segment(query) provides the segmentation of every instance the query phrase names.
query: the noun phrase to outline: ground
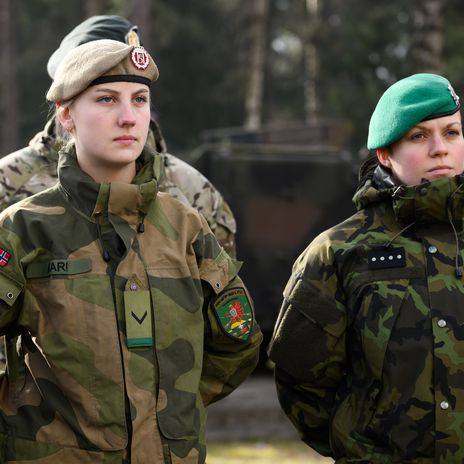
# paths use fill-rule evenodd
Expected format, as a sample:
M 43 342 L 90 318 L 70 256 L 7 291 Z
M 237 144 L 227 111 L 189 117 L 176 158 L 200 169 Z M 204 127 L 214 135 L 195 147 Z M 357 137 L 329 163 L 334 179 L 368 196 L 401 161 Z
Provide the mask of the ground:
M 285 415 L 279 407 L 272 375 L 253 375 L 241 386 L 227 398 L 209 407 L 207 432 L 208 452 L 207 464 L 318 464 L 328 464 L 333 463 L 332 459 L 323 458 L 300 441 L 295 430 Z

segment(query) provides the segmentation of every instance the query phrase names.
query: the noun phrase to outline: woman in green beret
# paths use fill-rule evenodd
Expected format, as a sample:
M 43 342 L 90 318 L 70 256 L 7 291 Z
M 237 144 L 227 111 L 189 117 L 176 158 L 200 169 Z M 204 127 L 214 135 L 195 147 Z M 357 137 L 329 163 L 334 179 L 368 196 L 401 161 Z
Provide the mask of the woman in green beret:
M 401 463 L 420 464 L 464 462 L 464 281 L 463 277 L 464 223 L 464 146 L 459 99 L 447 79 L 433 74 L 416 74 L 401 80 L 389 88 L 379 100 L 369 126 L 368 146 L 377 156 L 363 167 L 361 184 L 353 197 L 359 212 L 318 236 L 299 257 L 284 292 L 284 300 L 269 349 L 270 356 L 276 365 L 275 375 L 281 405 L 307 444 L 323 455 L 332 457 L 337 463 Z
M 0 334 L 6 337 L 7 369 L 0 378 L 0 462 L 55 464 L 99 463 L 144 464 L 204 464 L 206 456 L 205 433 L 206 406 L 232 392 L 255 367 L 262 337 L 253 315 L 252 302 L 238 272 L 240 265 L 221 248 L 202 216 L 170 195 L 156 191 L 161 159 L 146 143 L 150 120 L 150 84 L 159 77 L 156 65 L 145 49 L 111 40 L 96 40 L 73 49 L 60 64 L 46 98 L 56 105 L 58 119 L 72 139 L 59 155 L 58 185 L 7 208 L 0 216 Z

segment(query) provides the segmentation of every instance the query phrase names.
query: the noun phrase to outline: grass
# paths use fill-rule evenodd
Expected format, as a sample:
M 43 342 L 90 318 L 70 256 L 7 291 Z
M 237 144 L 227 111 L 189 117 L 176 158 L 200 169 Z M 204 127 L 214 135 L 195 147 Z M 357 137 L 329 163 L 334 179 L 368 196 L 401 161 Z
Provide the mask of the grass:
M 329 464 L 334 462 L 332 459 L 324 458 L 313 451 L 303 443 L 298 441 L 269 441 L 247 442 L 242 441 L 240 442 L 213 442 L 208 445 L 208 453 L 207 464 L 243 464 L 247 463 L 260 464 Z

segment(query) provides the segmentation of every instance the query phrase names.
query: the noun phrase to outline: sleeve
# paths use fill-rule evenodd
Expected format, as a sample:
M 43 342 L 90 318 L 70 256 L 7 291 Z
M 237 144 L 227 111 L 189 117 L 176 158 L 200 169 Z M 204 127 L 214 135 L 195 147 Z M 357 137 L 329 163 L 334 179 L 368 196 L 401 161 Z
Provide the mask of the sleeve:
M 226 396 L 239 386 L 255 368 L 259 357 L 259 348 L 263 337 L 254 316 L 253 302 L 247 289 L 237 273 L 241 264 L 230 257 L 225 250 L 221 247 L 204 221 L 205 232 L 197 241 L 197 256 L 200 256 L 200 273 L 204 295 L 204 317 L 205 323 L 203 365 L 200 387 L 202 397 L 206 406 Z
M 330 455 L 329 433 L 329 424 L 333 409 L 336 393 L 345 373 L 346 352 L 345 347 L 346 312 L 332 252 L 326 243 L 312 245 L 302 254 L 295 264 L 292 275 L 285 289 L 283 302 L 268 351 L 270 358 L 275 364 L 275 377 L 279 402 L 282 408 L 298 431 L 302 439 L 319 453 L 325 455 Z
M 11 233 L 0 227 L 0 335 L 4 335 L 7 331 L 16 321 L 20 310 L 24 292 L 25 280 L 21 270 L 19 251 L 17 245 L 19 238 L 15 234 Z
M 25 147 L 0 159 L 0 210 L 4 210 L 7 207 L 15 203 L 26 196 L 30 196 L 33 192 L 26 192 L 23 187 L 29 182 L 31 178 L 43 171 L 44 168 L 49 166 L 51 162 L 48 158 L 41 156 L 37 151 L 30 147 Z M 20 196 L 21 192 L 24 195 Z

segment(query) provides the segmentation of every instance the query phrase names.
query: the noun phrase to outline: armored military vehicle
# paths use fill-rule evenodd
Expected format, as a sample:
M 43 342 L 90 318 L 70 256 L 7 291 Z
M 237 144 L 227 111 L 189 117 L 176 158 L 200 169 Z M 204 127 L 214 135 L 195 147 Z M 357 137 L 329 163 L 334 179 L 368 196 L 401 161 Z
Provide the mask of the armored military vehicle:
M 319 121 L 313 124 L 294 125 L 285 127 L 267 127 L 257 131 L 248 131 L 233 129 L 224 129 L 204 132 L 204 142 L 194 153 L 190 161 L 218 187 L 233 210 L 238 224 L 237 245 L 238 259 L 245 261 L 240 274 L 248 286 L 255 302 L 256 316 L 266 336 L 271 334 L 282 299 L 282 291 L 290 275 L 293 262 L 314 237 L 323 230 L 343 220 L 355 211 L 351 199 L 355 189 L 357 165 L 350 152 L 343 147 L 348 138 L 348 130 L 341 122 Z

